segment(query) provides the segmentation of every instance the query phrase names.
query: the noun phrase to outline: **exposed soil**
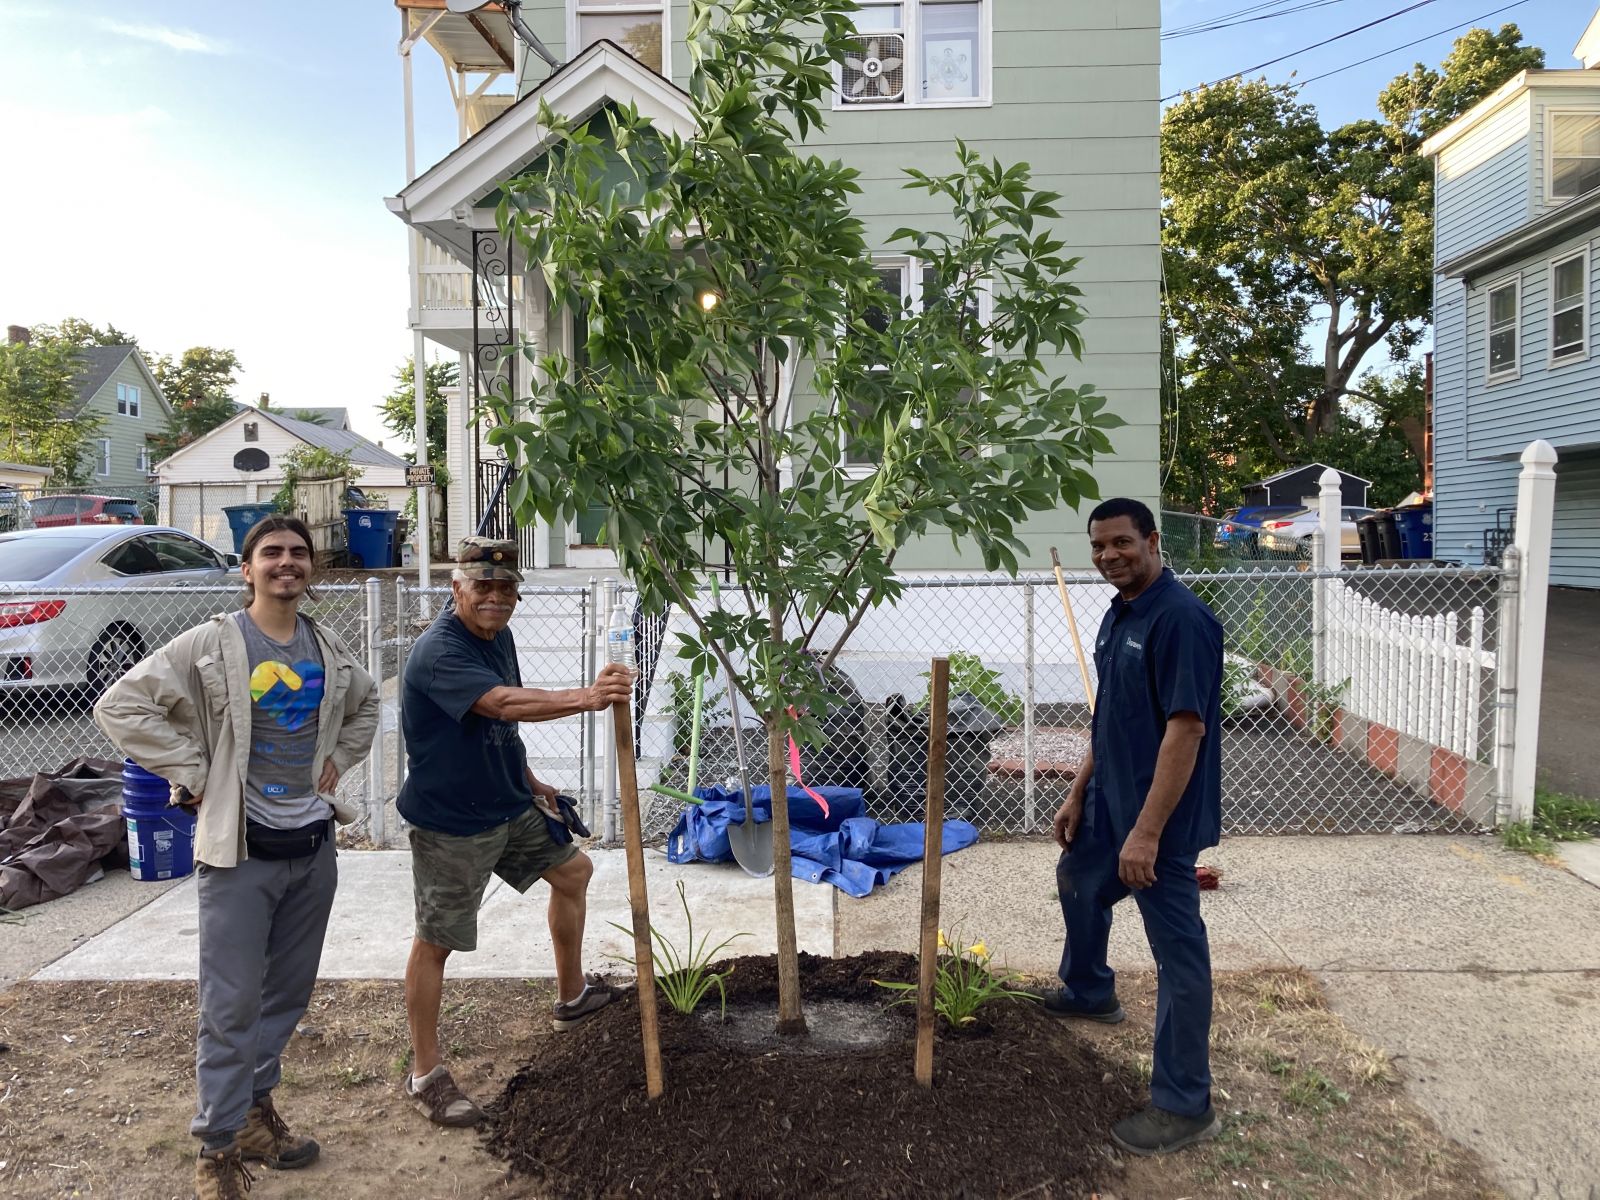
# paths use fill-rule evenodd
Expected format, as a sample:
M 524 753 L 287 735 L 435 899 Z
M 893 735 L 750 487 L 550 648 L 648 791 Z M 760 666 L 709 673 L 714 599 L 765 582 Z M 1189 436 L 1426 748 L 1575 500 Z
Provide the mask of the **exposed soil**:
M 895 1040 L 852 1050 L 846 1084 L 824 1092 L 811 1083 L 824 1055 L 743 1056 L 738 1069 L 702 1078 L 690 1104 L 696 1060 L 731 1062 L 736 1051 L 695 1033 L 715 1029 L 714 1017 L 668 1022 L 666 1103 L 705 1149 L 710 1167 L 743 1164 L 723 1195 L 775 1200 L 833 1194 L 891 1195 L 921 1154 L 945 1155 L 953 1171 L 918 1193 L 930 1200 L 957 1195 L 967 1156 L 1011 1172 L 972 1182 L 966 1196 L 1020 1200 L 1001 1180 L 1033 1174 L 1041 1182 L 1072 1169 L 1101 1173 L 1100 1200 L 1231 1200 L 1253 1196 L 1307 1200 L 1489 1200 L 1499 1196 L 1472 1151 L 1443 1137 L 1397 1085 L 1395 1068 L 1325 1009 L 1317 983 L 1301 971 L 1266 970 L 1218 976 L 1212 1058 L 1223 1133 L 1217 1141 L 1163 1160 L 1120 1160 L 1105 1147 L 1104 1127 L 1140 1102 L 1148 1072 L 1155 992 L 1153 975 L 1124 974 L 1118 987 L 1130 1019 L 1117 1027 L 1048 1024 L 1020 1004 L 999 1005 L 988 1037 L 939 1039 L 936 1056 L 939 1086 L 926 1096 L 912 1086 L 907 1009 L 895 1009 L 881 1024 Z M 160 1200 L 190 1196 L 195 1144 L 186 1129 L 193 1107 L 193 983 L 24 983 L 0 995 L 0 1197 L 19 1200 L 96 1197 Z M 434 1128 L 410 1108 L 397 1090 L 408 1059 L 402 987 L 398 981 L 323 982 L 287 1055 L 277 1103 L 293 1127 L 321 1141 L 322 1159 L 299 1172 L 257 1172 L 250 1200 L 537 1200 L 565 1193 L 490 1156 L 478 1131 Z M 498 1142 L 518 1128 L 524 1154 L 598 1154 L 607 1146 L 647 1144 L 628 1130 L 648 1117 L 634 1008 L 627 1000 L 578 1036 L 550 1031 L 548 985 L 511 980 L 450 980 L 446 984 L 440 1037 L 459 1083 L 483 1102 L 505 1091 L 508 1123 L 489 1133 Z M 828 989 L 852 1006 L 875 990 L 861 959 L 824 970 L 812 959 L 806 994 L 808 1018 L 821 1033 Z M 733 976 L 733 1012 L 773 989 L 752 962 Z M 955 1114 L 966 1123 L 935 1146 L 930 1123 Z M 511 1108 L 542 1114 L 551 1131 L 533 1137 Z M 681 1157 L 695 1142 L 669 1143 L 664 1134 L 651 1151 Z M 1026 1193 L 1031 1200 L 1080 1195 L 1046 1186 Z M 862 1042 L 880 1022 L 870 1016 L 848 1035 Z M 1036 1121 L 1048 1103 L 1058 1115 L 1041 1138 Z M 754 1137 L 755 1122 L 775 1122 L 782 1136 Z M 1004 1053 L 1004 1070 L 989 1070 L 979 1059 Z M 771 1077 L 789 1080 L 784 1090 L 760 1090 Z M 686 1195 L 695 1176 L 689 1167 L 676 1186 Z M 636 1183 L 633 1196 L 671 1195 Z M 565 1120 L 557 1110 L 571 1106 L 588 1116 Z M 621 1194 L 631 1181 L 617 1176 L 610 1194 Z M 858 1127 L 875 1120 L 876 1141 Z M 705 1106 L 727 1114 L 712 1125 Z M 563 1149 L 561 1136 L 587 1145 Z M 1075 1079 L 1076 1096 L 1058 1090 Z
M 1140 1107 L 1136 1072 L 1101 1057 L 1075 1031 L 1019 1000 L 989 1006 L 987 1028 L 973 1035 L 940 1034 L 935 1050 L 935 1087 L 921 1090 L 913 1079 L 914 1026 L 906 1007 L 879 1012 L 886 1038 L 873 1045 L 807 1047 L 807 1039 L 779 1039 L 765 1014 L 746 1015 L 746 1005 L 771 1004 L 778 991 L 773 958 L 740 958 L 728 982 L 730 1022 L 762 1021 L 767 1036 L 747 1042 L 723 1036 L 708 1021 L 663 1010 L 661 1024 L 667 1091 L 658 1102 L 647 1101 L 633 994 L 519 1071 L 503 1093 L 489 1147 L 559 1200 L 634 1194 L 662 1198 L 822 1195 L 842 1185 L 860 1197 L 1089 1197 L 1119 1174 L 1105 1147 L 1110 1124 Z M 886 1004 L 889 994 L 873 980 L 915 980 L 915 960 L 905 954 L 882 952 L 839 960 L 802 955 L 803 990 L 808 1002 Z M 831 1019 L 824 1011 L 811 1012 L 814 1026 Z

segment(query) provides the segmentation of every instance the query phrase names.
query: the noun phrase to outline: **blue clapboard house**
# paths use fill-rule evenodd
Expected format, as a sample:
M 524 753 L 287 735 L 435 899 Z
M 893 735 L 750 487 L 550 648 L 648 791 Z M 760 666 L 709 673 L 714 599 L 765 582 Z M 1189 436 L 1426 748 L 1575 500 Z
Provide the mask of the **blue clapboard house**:
M 1558 452 L 1551 583 L 1600 589 L 1600 354 L 1596 354 L 1597 249 L 1600 245 L 1600 16 L 1598 12 L 1574 50 L 1582 69 L 1524 71 L 1423 144 L 1436 175 L 1433 445 L 1436 556 L 1466 562 L 1496 561 L 1513 523 L 1520 454 L 1533 439 L 1547 439 Z

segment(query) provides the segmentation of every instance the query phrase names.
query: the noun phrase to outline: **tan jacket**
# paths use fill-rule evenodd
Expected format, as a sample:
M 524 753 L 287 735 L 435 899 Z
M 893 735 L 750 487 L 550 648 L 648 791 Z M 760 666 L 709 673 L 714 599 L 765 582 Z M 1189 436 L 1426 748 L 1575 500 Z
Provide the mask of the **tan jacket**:
M 95 705 L 94 720 L 116 746 L 143 768 L 203 798 L 198 810 L 195 859 L 213 866 L 232 867 L 247 857 L 244 838 L 245 784 L 251 728 L 248 651 L 232 613 L 215 616 L 155 651 L 114 684 Z M 335 634 L 311 622 L 324 662 L 324 692 L 320 707 L 313 777 L 319 779 L 324 762 L 331 761 L 341 776 L 368 754 L 378 727 L 380 704 L 373 680 Z M 352 805 L 326 794 L 339 823 L 349 824 L 358 815 Z

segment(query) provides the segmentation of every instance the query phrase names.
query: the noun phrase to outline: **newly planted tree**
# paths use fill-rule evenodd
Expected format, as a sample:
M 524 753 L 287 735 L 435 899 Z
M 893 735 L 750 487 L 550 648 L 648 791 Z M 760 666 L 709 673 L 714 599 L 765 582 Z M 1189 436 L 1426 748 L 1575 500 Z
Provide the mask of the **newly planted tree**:
M 829 698 L 824 673 L 869 608 L 898 596 L 894 561 L 908 541 L 939 532 L 972 545 L 988 568 L 1016 571 L 1025 516 L 1097 495 L 1090 465 L 1120 421 L 1090 389 L 1051 375 L 1059 355 L 1080 353 L 1080 312 L 1051 194 L 1032 189 L 1026 167 L 989 163 L 958 143 L 948 175 L 907 171 L 907 186 L 937 199 L 942 216 L 933 228 L 897 231 L 891 242 L 916 260 L 920 302 L 904 304 L 883 287 L 853 201 L 856 172 L 806 152 L 852 34 L 850 0 L 698 0 L 691 8 L 691 131 L 670 133 L 623 107 L 578 126 L 547 110 L 540 117 L 558 139 L 543 168 L 509 184 L 499 217 L 547 288 L 551 313 L 571 312 L 582 355 L 538 357 L 531 397 L 502 394 L 495 402 L 500 423 L 487 434 L 521 467 L 510 493 L 520 515 L 552 520 L 603 505 L 609 540 L 647 607 L 677 606 L 693 623 L 679 650 L 693 671 L 722 671 L 766 727 L 775 844 L 781 1032 L 803 1032 L 790 875 L 784 738 L 813 736 Z M 726 570 L 732 606 L 707 604 L 698 587 L 708 569 Z

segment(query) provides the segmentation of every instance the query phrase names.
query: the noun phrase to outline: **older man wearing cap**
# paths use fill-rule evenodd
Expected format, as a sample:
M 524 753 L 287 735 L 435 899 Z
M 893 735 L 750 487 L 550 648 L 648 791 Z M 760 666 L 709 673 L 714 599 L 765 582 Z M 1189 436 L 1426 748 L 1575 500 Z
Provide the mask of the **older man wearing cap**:
M 476 1124 L 484 1114 L 458 1087 L 441 1059 L 437 1030 L 445 962 L 451 952 L 476 949 L 478 907 L 491 874 L 523 893 L 541 878 L 551 886 L 547 923 L 554 946 L 558 993 L 553 1022 L 556 1031 L 572 1029 L 611 1001 L 612 992 L 583 975 L 581 960 L 587 889 L 594 868 L 586 854 L 552 836 L 545 815 L 556 816 L 555 789 L 534 778 L 516 723 L 547 721 L 606 707 L 630 696 L 631 671 L 608 664 L 589 687 L 550 691 L 522 687 L 514 640 L 507 626 L 519 598 L 516 543 L 474 536 L 461 544 L 452 578 L 453 603 L 418 639 L 405 668 L 403 724 L 410 769 L 398 800 L 399 813 L 410 823 L 416 926 L 404 989 L 414 1057 L 402 1088 L 413 1105 L 435 1123 L 456 1126 Z

